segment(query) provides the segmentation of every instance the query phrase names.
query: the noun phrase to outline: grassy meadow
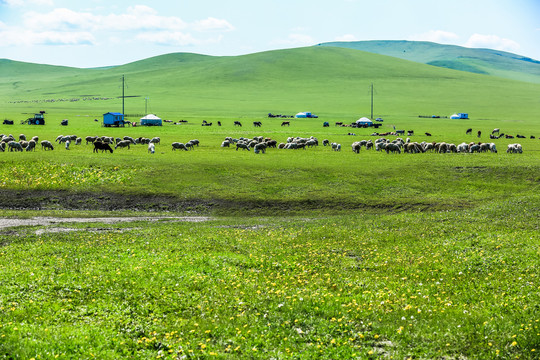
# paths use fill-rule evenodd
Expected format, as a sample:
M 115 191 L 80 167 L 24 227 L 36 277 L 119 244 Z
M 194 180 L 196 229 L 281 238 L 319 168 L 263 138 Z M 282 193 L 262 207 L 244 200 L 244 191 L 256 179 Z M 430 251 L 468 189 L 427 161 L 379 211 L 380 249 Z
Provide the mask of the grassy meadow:
M 0 218 L 11 218 L 54 217 L 167 216 L 160 220 L 140 220 L 111 224 L 99 220 L 4 227 L 0 219 L 0 359 L 116 359 L 121 358 L 208 359 L 405 359 L 536 359 L 540 350 L 540 218 L 540 168 L 539 85 L 433 67 L 347 49 L 317 47 L 221 58 L 187 54 L 174 54 L 107 69 L 70 69 L 6 62 L 0 64 L 0 117 L 16 120 L 14 125 L 0 125 L 0 134 L 35 136 L 55 143 L 54 151 L 0 152 Z M 414 130 L 413 141 L 486 142 L 493 127 L 527 139 L 498 139 L 496 154 L 390 154 L 362 149 L 359 155 L 351 152 L 351 142 L 375 138 L 372 129 L 357 129 L 333 126 L 335 121 L 351 122 L 369 113 L 369 83 L 375 82 L 375 115 L 385 119 L 379 133 L 395 129 Z M 284 143 L 289 136 L 315 137 L 343 144 L 341 153 L 323 146 L 302 150 L 267 149 L 266 155 L 219 146 L 225 137 L 265 136 Z M 149 110 L 166 119 L 189 121 L 178 126 L 167 122 L 161 127 L 103 128 L 99 120 L 106 111 L 121 111 L 119 80 L 124 73 L 128 81 L 127 95 L 140 96 L 126 99 L 126 113 L 143 113 L 145 96 L 150 96 Z M 108 153 L 94 153 L 83 137 L 97 135 L 162 138 L 153 155 L 144 144 Z M 284 119 L 267 119 L 267 112 L 290 114 L 312 110 L 320 119 L 290 119 L 290 127 L 279 126 Z M 47 111 L 45 126 L 21 125 L 20 121 L 39 109 Z M 71 144 L 69 151 L 54 142 L 58 134 L 82 136 L 82 145 Z M 192 151 L 172 151 L 170 143 L 198 139 L 201 145 Z M 447 115 L 469 111 L 471 120 L 421 118 L 417 115 Z M 521 142 L 523 154 L 506 154 L 507 144 Z M 191 223 L 175 216 L 210 216 Z M 90 95 L 109 100 L 82 100 Z M 209 127 L 200 126 L 203 119 L 215 124 Z M 262 128 L 254 128 L 252 121 L 262 121 Z M 69 126 L 59 125 L 67 117 Z

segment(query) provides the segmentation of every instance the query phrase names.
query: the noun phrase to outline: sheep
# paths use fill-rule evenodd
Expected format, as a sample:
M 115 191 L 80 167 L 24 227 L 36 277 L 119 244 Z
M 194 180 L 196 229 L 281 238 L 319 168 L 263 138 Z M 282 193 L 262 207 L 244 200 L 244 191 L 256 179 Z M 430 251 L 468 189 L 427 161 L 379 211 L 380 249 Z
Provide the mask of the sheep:
M 231 142 L 230 142 L 227 140 L 226 140 L 222 142 L 221 147 L 230 147 Z
M 123 148 L 126 147 L 129 149 L 130 149 L 130 144 L 132 144 L 130 140 L 122 140 L 116 144 L 115 149 L 117 149 L 119 147 Z
M 24 134 L 20 134 L 19 137 L 19 141 L 26 140 L 27 140 L 25 135 Z
M 125 141 L 129 141 L 130 143 L 135 145 L 136 144 L 135 139 L 131 138 L 133 137 L 128 136 L 124 136 L 120 141 L 124 140 Z M 116 140 L 116 143 L 118 143 L 118 137 Z
M 276 148 L 277 146 L 277 141 L 275 140 L 271 140 L 267 141 L 267 147 L 272 148 Z
M 324 139 L 322 143 L 323 143 L 323 146 L 327 146 L 331 144 L 330 143 L 328 139 Z
M 93 152 L 98 152 L 98 150 L 102 150 L 102 152 L 106 151 L 110 151 L 110 153 L 113 153 L 113 149 L 111 148 L 109 143 L 107 143 L 100 141 L 95 141 L 94 143 L 94 147 Z
M 25 149 L 27 152 L 30 151 L 35 151 L 35 147 L 36 143 L 34 140 L 30 140 L 28 143 L 28 144 L 25 148 Z
M 317 146 L 318 144 L 318 142 L 317 141 L 313 139 L 309 139 L 306 143 L 307 146 L 310 147 Z
M 352 151 L 355 153 L 359 154 L 361 149 L 361 145 L 360 142 L 354 142 L 353 144 L 352 142 L 351 148 L 352 146 Z
M 154 143 L 150 143 L 149 145 L 148 143 L 148 152 L 152 154 L 156 153 L 155 152 L 155 145 Z
M 59 135 L 55 140 L 55 142 L 57 142 L 64 137 L 63 135 Z
M 150 143 L 159 144 L 160 144 L 160 139 L 159 137 L 155 137 L 151 139 L 150 142 Z
M 81 137 L 77 137 L 76 140 L 75 145 L 81 145 L 82 139 Z
M 476 152 L 480 152 L 480 145 L 478 144 L 474 144 L 471 146 L 469 146 L 469 152 L 472 153 Z
M 199 140 L 197 139 L 193 139 L 189 141 L 190 143 L 197 146 L 198 148 L 199 144 Z
M 264 154 L 266 150 L 266 144 L 264 143 L 259 143 L 254 146 L 254 153 L 259 154 L 257 153 L 262 152 Z
M 460 153 L 464 153 L 468 152 L 469 148 L 469 145 L 466 143 L 462 143 L 457 146 L 457 152 Z
M 188 149 L 184 143 L 177 142 L 173 142 L 172 145 L 172 150 L 175 151 L 177 149 L 188 151 Z
M 42 140 L 41 143 L 42 150 L 46 150 L 45 151 L 49 149 L 52 150 L 54 150 L 54 148 L 51 142 L 47 140 Z
M 335 143 L 333 143 L 331 144 L 332 150 L 336 151 L 340 151 L 341 149 L 341 144 Z
M 281 143 L 278 145 L 278 149 L 284 149 L 286 145 L 285 143 Z
M 5 144 L 4 142 L 0 142 L 0 152 L 5 152 Z
M 8 147 L 10 152 L 13 152 L 14 150 L 22 152 L 23 150 L 23 148 L 19 142 L 14 141 L 10 141 L 9 143 L 8 141 Z
M 86 139 L 86 145 L 88 145 L 88 143 L 92 143 L 99 137 L 95 136 L 86 136 L 85 141 Z
M 387 154 L 391 152 L 394 153 L 401 153 L 400 147 L 396 144 L 392 143 L 387 143 L 385 147 L 385 150 Z
M 497 153 L 496 144 L 494 143 L 490 143 L 488 144 L 489 146 L 489 150 L 493 153 Z
M 68 150 L 69 150 L 70 142 L 70 140 L 67 140 L 65 143 L 65 149 Z
M 509 144 L 507 149 L 507 153 L 522 153 L 522 148 L 521 144 L 515 143 L 517 144 Z
M 250 151 L 249 145 L 243 142 L 238 142 L 236 145 L 236 152 L 239 148 L 241 149 Z
M 37 136 L 33 136 L 31 140 L 32 140 L 37 144 L 39 140 L 39 137 Z
M 492 135 L 496 133 L 499 134 L 500 130 L 499 128 L 496 128 L 492 131 L 491 135 L 492 133 Z

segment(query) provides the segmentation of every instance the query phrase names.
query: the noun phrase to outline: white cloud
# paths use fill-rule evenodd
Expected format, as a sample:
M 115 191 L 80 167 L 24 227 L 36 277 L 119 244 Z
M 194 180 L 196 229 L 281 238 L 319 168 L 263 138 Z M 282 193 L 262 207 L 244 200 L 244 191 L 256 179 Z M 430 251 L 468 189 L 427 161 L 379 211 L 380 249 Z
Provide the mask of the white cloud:
M 411 36 L 408 40 L 419 41 L 426 41 L 438 43 L 455 43 L 459 39 L 458 35 L 454 33 L 441 30 L 430 30 L 428 32 Z
M 193 37 L 190 33 L 175 32 L 171 32 L 163 31 L 161 32 L 148 32 L 139 34 L 136 38 L 137 40 L 155 44 L 165 46 L 190 46 L 213 43 L 216 43 L 222 40 L 223 36 L 221 35 L 213 38 L 201 39 Z
M 201 31 L 231 31 L 235 28 L 227 21 L 223 19 L 218 19 L 211 17 L 195 22 L 193 26 L 194 30 Z
M 9 6 L 16 7 L 14 6 L 20 7 L 38 5 L 54 6 L 54 1 L 52 0 L 0 0 L 0 4 L 5 4 Z
M 358 41 L 358 40 L 355 35 L 349 34 L 344 34 L 346 35 L 339 36 L 335 38 L 335 41 L 342 41 L 347 42 L 354 41 Z
M 520 49 L 520 45 L 516 42 L 512 40 L 499 37 L 495 35 L 491 35 L 473 34 L 464 45 L 465 47 L 476 48 L 488 48 L 497 50 L 515 52 Z
M 290 34 L 287 39 L 282 39 L 273 41 L 273 43 L 277 45 L 294 46 L 303 46 L 312 45 L 316 42 L 315 41 L 311 36 L 303 34 Z
M 95 43 L 95 38 L 90 32 L 57 32 L 53 31 L 41 32 L 37 32 L 30 30 L 9 30 L 0 31 L 0 46 L 18 46 L 47 45 L 90 45 Z
M 112 13 L 104 15 L 95 14 L 90 11 L 79 12 L 64 8 L 58 8 L 51 11 L 41 13 L 34 11 L 28 12 L 23 15 L 23 25 L 9 27 L 4 24 L 0 23 L 0 29 L 2 37 L 0 44 L 17 45 L 47 44 L 51 45 L 62 44 L 78 45 L 83 44 L 95 44 L 99 38 L 104 39 L 120 39 L 124 38 L 140 40 L 165 45 L 185 45 L 220 41 L 223 36 L 215 36 L 209 39 L 198 39 L 189 32 L 224 32 L 234 30 L 234 28 L 227 20 L 210 17 L 190 24 L 175 16 L 162 16 L 153 8 L 143 5 L 129 6 L 124 13 Z M 16 41 L 11 38 L 5 39 L 8 34 L 13 34 Z M 21 2 L 21 0 L 8 0 L 12 2 Z M 32 0 L 36 1 L 50 1 L 48 0 Z

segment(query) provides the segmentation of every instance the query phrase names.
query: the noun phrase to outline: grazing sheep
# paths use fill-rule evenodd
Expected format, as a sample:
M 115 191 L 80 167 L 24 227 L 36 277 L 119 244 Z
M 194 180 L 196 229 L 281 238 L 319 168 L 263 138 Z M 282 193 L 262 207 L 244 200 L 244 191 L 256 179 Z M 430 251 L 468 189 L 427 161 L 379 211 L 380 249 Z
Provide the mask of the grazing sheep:
M 42 150 L 46 150 L 45 151 L 49 149 L 52 150 L 54 150 L 54 148 L 51 142 L 47 140 L 42 140 L 41 143 Z
M 386 144 L 385 150 L 387 154 L 391 152 L 394 153 L 401 153 L 400 146 L 396 144 L 392 143 L 387 143 L 389 144 Z
M 184 143 L 177 142 L 173 142 L 172 145 L 172 150 L 175 151 L 177 149 L 188 151 L 188 149 Z
M 361 145 L 360 142 L 354 142 L 353 144 L 352 142 L 351 148 L 352 146 L 352 151 L 355 153 L 359 154 L 361 149 Z
M 496 128 L 492 131 L 491 135 L 492 133 L 492 135 L 496 133 L 499 134 L 500 130 L 499 128 Z
M 277 146 L 277 141 L 275 140 L 270 140 L 265 143 L 267 143 L 267 147 L 272 148 L 276 148 Z
M 76 141 L 75 144 L 76 145 L 81 145 L 82 139 L 81 137 L 77 137 L 75 141 Z
M 130 145 L 133 143 L 129 140 L 122 140 L 116 144 L 115 149 L 117 149 L 119 147 L 123 148 L 126 147 L 129 149 L 130 149 Z
M 238 142 L 236 145 L 236 152 L 239 148 L 241 149 L 250 151 L 249 145 L 243 142 Z
M 69 148 L 71 141 L 69 140 L 68 139 L 65 143 L 65 149 L 68 150 L 69 150 Z
M 21 143 L 15 141 L 12 141 L 8 142 L 8 148 L 10 152 L 13 152 L 14 150 L 22 152 L 23 151 L 23 147 L 22 147 Z
M 240 121 L 234 121 L 234 126 L 238 126 L 242 127 L 242 125 Z
M 20 134 L 19 137 L 19 141 L 24 141 L 22 140 L 26 141 L 27 140 L 25 135 L 24 134 Z
M 64 137 L 63 135 L 59 135 L 55 140 L 55 142 L 57 142 Z
M 507 153 L 522 153 L 522 148 L 521 144 L 515 143 L 517 144 L 509 144 L 507 149 Z
M 425 135 L 428 136 L 432 136 L 432 134 L 427 132 L 425 132 Z
M 472 153 L 476 152 L 480 152 L 480 145 L 478 144 L 474 144 L 471 146 L 469 146 L 469 152 Z
M 488 144 L 489 146 L 489 150 L 493 153 L 497 153 L 496 144 L 494 143 L 490 143 Z
M 34 140 L 30 140 L 28 143 L 28 144 L 25 149 L 27 152 L 30 151 L 35 151 L 35 147 L 36 143 Z
M 260 152 L 264 154 L 266 151 L 266 147 L 267 147 L 265 143 L 259 143 L 254 146 L 254 153 L 258 154 Z
M 226 140 L 222 142 L 221 147 L 230 147 L 231 142 L 230 142 L 227 140 Z
M 160 144 L 160 139 L 159 137 L 155 137 L 151 139 L 150 142 L 150 143 L 159 144 Z
M 331 144 L 332 150 L 336 151 L 340 151 L 341 149 L 341 144 L 337 143 L 333 143 Z
M 113 149 L 111 148 L 109 143 L 107 143 L 100 141 L 96 141 L 92 144 L 94 144 L 94 147 L 93 152 L 98 152 L 98 150 L 99 150 L 103 151 L 101 152 L 108 151 L 111 153 L 113 153 Z
M 0 142 L 0 152 L 5 152 L 5 144 L 4 142 Z
M 155 145 L 154 143 L 150 143 L 149 145 L 148 143 L 148 152 L 152 154 L 156 153 L 155 152 Z
M 129 141 L 130 143 L 135 145 L 136 144 L 135 139 L 131 138 L 133 137 L 127 136 L 125 136 L 122 139 L 116 138 L 116 143 L 120 142 L 118 141 Z
M 86 136 L 85 141 L 86 139 L 86 145 L 88 145 L 88 143 L 92 143 L 99 137 L 95 136 Z
M 457 152 L 460 153 L 467 153 L 469 149 L 469 145 L 466 143 L 462 143 L 457 146 Z
M 286 145 L 285 143 L 281 143 L 278 145 L 278 149 L 283 149 L 287 146 Z
M 190 143 L 197 146 L 198 148 L 199 144 L 199 140 L 197 139 L 193 139 L 188 142 Z

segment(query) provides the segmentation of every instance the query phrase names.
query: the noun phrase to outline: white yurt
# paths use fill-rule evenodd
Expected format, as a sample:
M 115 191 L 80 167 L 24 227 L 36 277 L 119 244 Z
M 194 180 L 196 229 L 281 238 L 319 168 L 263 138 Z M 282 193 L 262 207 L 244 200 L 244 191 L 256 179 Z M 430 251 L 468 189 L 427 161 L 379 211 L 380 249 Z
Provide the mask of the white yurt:
M 366 117 L 362 117 L 356 121 L 357 126 L 371 126 L 373 125 L 373 121 Z
M 153 114 L 149 114 L 144 117 L 140 119 L 142 121 L 140 122 L 142 126 L 162 126 L 162 119 Z

